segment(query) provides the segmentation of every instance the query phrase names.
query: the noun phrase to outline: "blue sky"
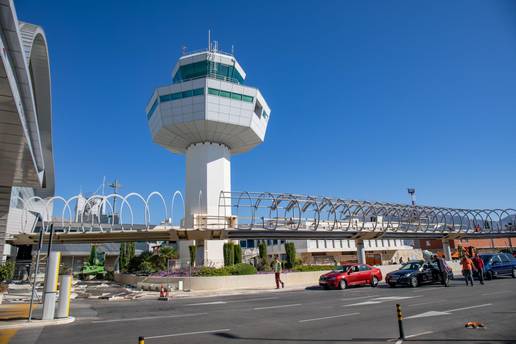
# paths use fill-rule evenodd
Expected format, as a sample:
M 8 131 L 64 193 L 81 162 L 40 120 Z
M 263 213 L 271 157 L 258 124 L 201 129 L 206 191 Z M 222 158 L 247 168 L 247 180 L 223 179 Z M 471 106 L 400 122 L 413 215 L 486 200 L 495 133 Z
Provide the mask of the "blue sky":
M 236 57 L 247 73 L 246 84 L 260 88 L 272 110 L 265 143 L 248 153 L 232 158 L 232 182 L 234 190 L 304 193 L 361 199 L 408 202 L 406 187 L 416 187 L 418 203 L 460 207 L 515 207 L 516 181 L 516 2 L 512 1 L 281 1 L 244 2 L 240 1 L 117 1 L 34 1 L 18 0 L 16 4 L 19 19 L 39 24 L 45 29 L 50 50 L 53 94 L 53 127 L 57 193 L 69 197 L 81 190 L 93 192 L 105 176 L 110 180 L 118 177 L 124 186 L 122 192 L 138 191 L 145 194 L 155 190 L 168 194 L 184 189 L 185 157 L 170 153 L 152 142 L 144 109 L 154 89 L 171 82 L 171 71 L 184 45 L 193 50 L 206 48 L 208 28 L 223 50 L 230 50 L 234 44 Z

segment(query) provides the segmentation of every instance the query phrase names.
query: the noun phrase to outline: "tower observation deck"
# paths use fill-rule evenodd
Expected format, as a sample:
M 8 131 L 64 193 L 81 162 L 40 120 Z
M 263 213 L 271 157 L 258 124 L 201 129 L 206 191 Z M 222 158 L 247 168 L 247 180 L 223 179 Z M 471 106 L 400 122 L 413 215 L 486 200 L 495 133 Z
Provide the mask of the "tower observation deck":
M 219 51 L 211 45 L 207 50 L 183 55 L 178 60 L 172 72 L 172 84 L 155 89 L 146 109 L 147 118 L 153 141 L 174 153 L 186 154 L 186 182 L 184 227 L 190 228 L 209 221 L 213 218 L 218 220 L 220 191 L 231 191 L 231 155 L 248 151 L 264 141 L 266 131 L 271 111 L 259 89 L 244 85 L 246 73 L 233 55 Z M 222 250 L 214 257 L 207 257 L 207 245 L 215 245 L 222 246 L 222 243 L 205 243 L 203 262 L 220 264 L 219 260 L 222 256 Z M 230 214 L 225 214 L 229 221 Z

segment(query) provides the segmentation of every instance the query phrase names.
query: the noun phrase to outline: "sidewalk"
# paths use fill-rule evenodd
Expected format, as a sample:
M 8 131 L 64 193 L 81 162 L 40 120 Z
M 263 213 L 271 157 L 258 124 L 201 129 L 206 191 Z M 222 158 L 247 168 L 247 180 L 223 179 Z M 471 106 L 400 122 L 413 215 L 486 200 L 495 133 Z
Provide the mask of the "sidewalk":
M 1 337 L 3 330 L 29 328 L 34 327 L 65 324 L 73 322 L 76 319 L 72 317 L 52 320 L 41 320 L 36 318 L 41 317 L 40 307 L 39 303 L 34 305 L 34 316 L 37 317 L 30 322 L 28 322 L 29 308 L 29 304 L 24 303 L 22 304 L 4 304 L 0 305 L 0 332 Z

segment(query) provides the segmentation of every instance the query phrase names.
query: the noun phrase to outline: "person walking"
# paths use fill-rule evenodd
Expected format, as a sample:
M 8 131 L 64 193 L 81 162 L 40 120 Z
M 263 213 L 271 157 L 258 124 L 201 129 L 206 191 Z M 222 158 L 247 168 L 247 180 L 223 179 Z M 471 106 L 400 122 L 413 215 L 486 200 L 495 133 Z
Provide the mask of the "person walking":
M 273 263 L 273 270 L 275 274 L 276 289 L 278 289 L 280 288 L 280 284 L 281 282 L 281 287 L 284 288 L 284 283 L 281 279 L 280 275 L 282 270 L 282 264 L 277 255 Z
M 467 283 L 470 282 L 472 287 L 473 285 L 473 270 L 474 266 L 472 260 L 467 256 L 469 255 L 465 254 L 462 259 L 461 262 L 462 268 L 462 272 L 465 279 L 466 285 L 466 286 L 470 285 Z
M 441 281 L 441 282 L 445 287 L 449 287 L 448 270 L 446 264 L 442 258 L 436 255 L 434 255 L 434 260 L 437 265 L 439 273 L 439 277 Z
M 483 285 L 484 283 L 484 263 L 480 256 L 477 254 L 476 253 L 474 259 L 473 257 L 473 262 L 474 266 L 476 269 L 478 276 L 480 284 Z

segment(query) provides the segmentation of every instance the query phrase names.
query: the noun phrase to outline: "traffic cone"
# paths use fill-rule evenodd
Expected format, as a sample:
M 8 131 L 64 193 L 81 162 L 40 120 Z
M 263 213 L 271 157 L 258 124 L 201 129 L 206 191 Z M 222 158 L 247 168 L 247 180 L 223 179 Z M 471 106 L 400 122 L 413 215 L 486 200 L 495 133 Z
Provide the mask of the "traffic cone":
M 169 300 L 168 293 L 168 289 L 165 289 L 162 284 L 160 288 L 160 295 L 158 299 L 159 300 L 163 301 L 167 301 Z

